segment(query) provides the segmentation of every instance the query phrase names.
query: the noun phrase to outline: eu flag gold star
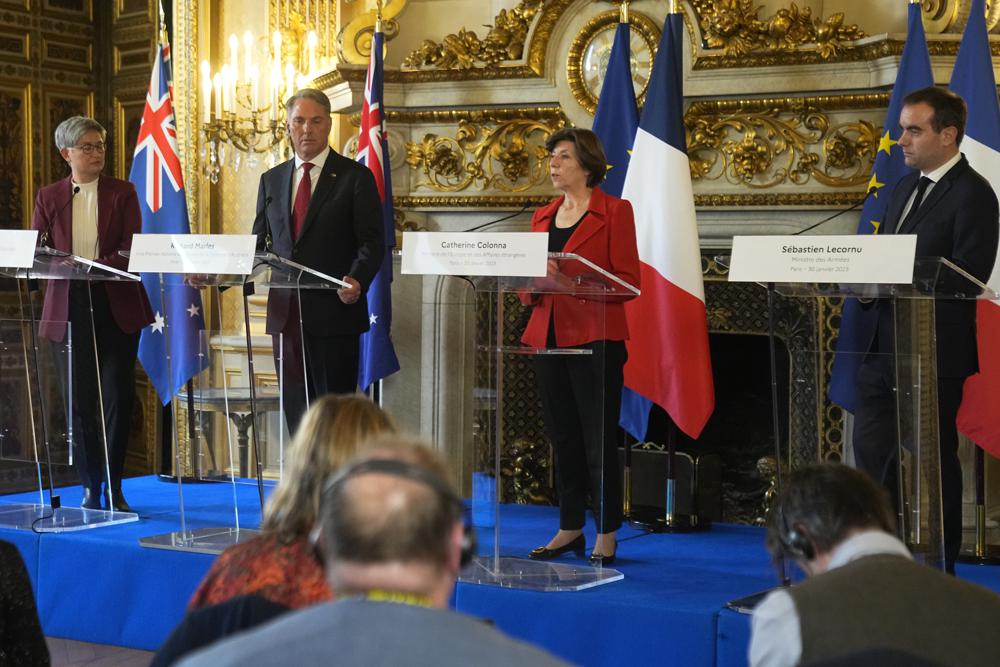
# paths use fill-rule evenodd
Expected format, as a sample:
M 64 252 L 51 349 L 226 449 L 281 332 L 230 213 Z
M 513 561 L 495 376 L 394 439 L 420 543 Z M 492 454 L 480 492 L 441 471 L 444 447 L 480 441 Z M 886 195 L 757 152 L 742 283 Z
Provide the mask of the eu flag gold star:
M 876 220 L 871 220 L 870 223 L 872 225 L 873 229 L 872 233 L 873 235 L 878 234 L 881 222 Z
M 884 135 L 880 138 L 878 151 L 883 151 L 891 155 L 891 150 L 892 146 L 897 144 L 898 142 L 891 139 L 888 130 L 887 130 Z
M 878 190 L 886 184 L 877 180 L 877 175 L 873 173 L 868 185 L 867 190 L 869 192 L 874 192 L 874 196 L 877 198 L 878 194 Z

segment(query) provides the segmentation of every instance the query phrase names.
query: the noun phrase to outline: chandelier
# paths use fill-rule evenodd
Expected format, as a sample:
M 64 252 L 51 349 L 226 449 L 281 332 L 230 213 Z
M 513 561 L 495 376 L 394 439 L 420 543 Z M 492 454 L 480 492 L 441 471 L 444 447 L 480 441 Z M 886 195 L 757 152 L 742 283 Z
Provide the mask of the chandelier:
M 222 169 L 230 165 L 237 172 L 244 162 L 251 168 L 258 166 L 261 155 L 271 167 L 287 158 L 288 148 L 284 103 L 292 94 L 335 65 L 332 45 L 331 0 L 276 0 L 272 21 L 273 30 L 264 53 L 258 56 L 258 39 L 250 32 L 243 33 L 242 42 L 235 34 L 229 35 L 227 59 L 214 74 L 207 59 L 201 62 L 201 133 L 203 140 L 199 153 L 205 176 L 214 184 L 218 182 Z

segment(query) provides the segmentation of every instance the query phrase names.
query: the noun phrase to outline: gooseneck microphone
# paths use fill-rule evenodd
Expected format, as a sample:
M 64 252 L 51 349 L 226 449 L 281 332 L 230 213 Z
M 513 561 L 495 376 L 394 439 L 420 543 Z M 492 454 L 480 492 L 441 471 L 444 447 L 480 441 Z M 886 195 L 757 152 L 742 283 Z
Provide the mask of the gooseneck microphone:
M 517 211 L 497 219 L 473 227 L 463 231 L 467 233 L 478 231 L 485 228 L 518 216 L 528 209 L 532 204 L 532 200 L 526 200 L 521 208 Z
M 71 196 L 67 202 L 58 210 L 54 216 L 50 218 L 43 233 L 39 239 L 39 246 L 47 246 L 49 240 L 52 227 L 56 220 L 74 200 L 75 196 L 79 193 L 81 189 L 79 185 L 74 185 Z
M 871 186 L 863 198 L 849 207 L 839 211 L 791 235 L 796 236 L 804 234 L 843 215 L 856 209 L 864 204 L 872 194 L 877 191 L 877 187 Z

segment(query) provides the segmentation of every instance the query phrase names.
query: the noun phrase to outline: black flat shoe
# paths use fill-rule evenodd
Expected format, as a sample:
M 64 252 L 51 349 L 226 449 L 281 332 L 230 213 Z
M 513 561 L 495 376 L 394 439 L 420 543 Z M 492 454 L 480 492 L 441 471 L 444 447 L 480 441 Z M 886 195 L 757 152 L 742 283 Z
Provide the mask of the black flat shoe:
M 550 560 L 560 556 L 570 551 L 575 552 L 577 556 L 582 557 L 585 551 L 586 544 L 584 534 L 580 535 L 563 546 L 553 549 L 549 549 L 545 547 L 540 547 L 533 550 L 529 553 L 529 558 L 535 560 Z
M 81 508 L 88 509 L 98 510 L 102 509 L 101 504 L 101 496 L 100 491 L 94 491 L 90 489 L 84 489 L 83 495 L 80 506 Z
M 611 565 L 615 562 L 616 554 L 606 555 L 592 553 L 589 558 L 589 564 L 596 567 L 600 566 L 602 567 Z
M 120 512 L 131 512 L 131 509 L 124 496 L 122 491 L 119 487 L 118 489 L 111 489 L 110 494 L 110 501 L 107 509 Z

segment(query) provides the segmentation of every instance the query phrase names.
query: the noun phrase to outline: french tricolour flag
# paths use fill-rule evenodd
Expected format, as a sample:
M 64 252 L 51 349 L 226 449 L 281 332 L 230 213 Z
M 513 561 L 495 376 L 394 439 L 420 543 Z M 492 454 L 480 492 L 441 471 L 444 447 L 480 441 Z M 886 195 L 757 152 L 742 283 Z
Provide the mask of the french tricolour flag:
M 714 408 L 714 395 L 698 234 L 683 122 L 682 63 L 682 15 L 669 14 L 662 34 L 623 189 L 623 197 L 633 204 L 641 268 L 642 295 L 625 304 L 629 328 L 628 361 L 624 370 L 627 393 L 623 401 L 622 426 L 639 439 L 645 438 L 650 402 L 662 406 L 682 431 L 694 439 L 699 436 Z
M 973 0 L 949 87 L 966 100 L 969 112 L 965 136 L 960 148 L 974 169 L 990 182 L 1000 197 L 1000 110 L 985 19 L 984 0 Z M 977 319 L 980 372 L 967 380 L 957 420 L 959 431 L 992 455 L 1000 457 L 1000 413 L 996 403 L 1000 388 L 1000 302 L 979 301 Z M 1000 290 L 1000 272 L 995 264 L 989 283 L 991 289 Z

